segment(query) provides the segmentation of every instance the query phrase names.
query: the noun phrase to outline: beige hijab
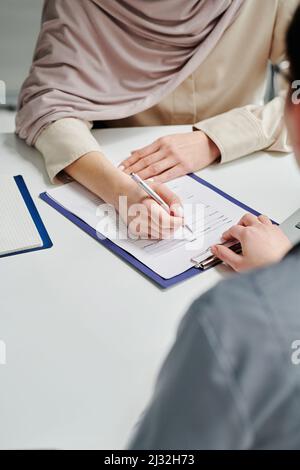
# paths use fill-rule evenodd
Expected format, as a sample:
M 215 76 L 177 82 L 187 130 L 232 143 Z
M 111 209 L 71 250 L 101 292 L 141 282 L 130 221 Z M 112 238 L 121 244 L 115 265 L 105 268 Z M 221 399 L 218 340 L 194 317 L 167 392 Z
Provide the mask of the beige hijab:
M 41 30 L 38 40 L 30 73 L 23 85 L 20 95 L 17 118 L 17 133 L 32 146 L 41 130 L 51 122 L 68 116 L 90 121 L 101 121 L 125 118 L 152 107 L 184 81 L 206 58 L 234 20 L 245 0 L 45 0 Z

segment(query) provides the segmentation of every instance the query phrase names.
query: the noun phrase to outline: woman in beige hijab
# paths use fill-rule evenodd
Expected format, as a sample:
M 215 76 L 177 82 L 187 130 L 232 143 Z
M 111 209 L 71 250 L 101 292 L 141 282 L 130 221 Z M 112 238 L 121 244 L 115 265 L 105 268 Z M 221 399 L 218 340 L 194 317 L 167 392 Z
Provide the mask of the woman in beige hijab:
M 17 120 L 17 132 L 29 145 L 33 145 L 43 154 L 50 180 L 64 172 L 119 209 L 119 196 L 127 195 L 129 204 L 141 203 L 147 207 L 150 221 L 149 229 L 164 237 L 164 228 L 151 219 L 150 208 L 154 205 L 128 176 L 133 170 L 144 179 L 154 178 L 153 187 L 169 205 L 179 202 L 175 195 L 161 183 L 184 174 L 201 169 L 218 159 L 223 163 L 261 149 L 284 152 L 289 151 L 286 131 L 283 125 L 283 98 L 279 96 L 265 106 L 263 100 L 268 61 L 277 62 L 284 56 L 284 33 L 299 0 L 130 0 L 45 0 L 42 25 L 30 73 L 21 90 Z M 137 149 L 116 169 L 108 161 L 90 131 L 95 120 L 106 126 L 139 126 L 173 124 L 193 124 L 195 132 L 164 137 L 142 149 Z M 175 226 L 182 224 L 182 212 L 178 205 L 167 217 L 162 208 L 155 207 L 164 214 L 164 224 Z

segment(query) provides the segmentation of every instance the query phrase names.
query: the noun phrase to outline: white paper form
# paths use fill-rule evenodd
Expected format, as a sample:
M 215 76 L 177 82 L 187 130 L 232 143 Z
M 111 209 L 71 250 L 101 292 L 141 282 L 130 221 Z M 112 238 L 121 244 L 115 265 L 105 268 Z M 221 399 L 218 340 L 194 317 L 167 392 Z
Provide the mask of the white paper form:
M 203 253 L 203 260 L 210 254 L 209 248 L 214 244 L 220 243 L 222 234 L 233 225 L 237 223 L 244 214 L 245 210 L 226 199 L 211 189 L 201 184 L 188 176 L 184 176 L 166 184 L 180 197 L 185 209 L 186 220 L 193 229 L 196 237 L 192 242 L 185 238 L 181 239 L 157 240 L 143 240 L 121 239 L 109 236 L 111 240 L 162 277 L 168 279 L 184 272 L 195 265 L 190 259 Z M 49 196 L 62 206 L 99 232 L 99 223 L 103 217 L 100 205 L 104 205 L 103 201 L 76 182 L 72 182 L 47 192 Z M 122 223 L 116 233 L 120 235 L 127 233 L 127 229 Z M 116 224 L 113 216 L 109 221 L 110 229 L 116 230 Z M 106 236 L 109 233 L 105 231 Z

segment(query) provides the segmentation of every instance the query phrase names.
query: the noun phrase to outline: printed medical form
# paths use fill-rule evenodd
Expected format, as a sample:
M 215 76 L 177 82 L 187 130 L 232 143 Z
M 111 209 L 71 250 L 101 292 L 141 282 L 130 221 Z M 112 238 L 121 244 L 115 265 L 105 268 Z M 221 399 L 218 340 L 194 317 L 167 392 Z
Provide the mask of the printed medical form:
M 221 236 L 226 230 L 239 221 L 246 211 L 210 188 L 200 183 L 189 176 L 184 176 L 166 184 L 181 198 L 185 211 L 186 221 L 191 225 L 195 235 L 192 240 L 187 237 L 175 235 L 172 239 L 164 240 L 137 240 L 124 237 L 127 233 L 127 228 L 121 223 L 117 226 L 115 217 L 107 218 L 107 211 L 102 211 L 102 207 L 107 208 L 103 201 L 76 182 L 71 182 L 49 191 L 48 195 L 59 204 L 99 232 L 99 226 L 103 227 L 102 221 L 105 213 L 107 223 L 109 219 L 107 230 L 100 232 L 165 279 L 169 279 L 184 272 L 195 265 L 191 259 L 202 254 L 204 260 L 210 253 L 210 246 L 221 242 Z M 117 237 L 109 235 L 117 233 Z

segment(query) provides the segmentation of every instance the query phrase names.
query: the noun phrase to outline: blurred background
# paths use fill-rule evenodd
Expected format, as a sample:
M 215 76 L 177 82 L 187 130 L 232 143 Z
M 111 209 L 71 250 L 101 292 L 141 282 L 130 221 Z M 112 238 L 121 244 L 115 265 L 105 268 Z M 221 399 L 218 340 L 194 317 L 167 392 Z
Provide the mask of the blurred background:
M 39 33 L 43 0 L 0 0 L 0 80 L 4 81 L 6 85 L 6 103 L 7 107 L 15 107 L 17 100 L 18 92 L 22 83 L 26 77 L 30 66 L 34 48 L 38 34 Z

